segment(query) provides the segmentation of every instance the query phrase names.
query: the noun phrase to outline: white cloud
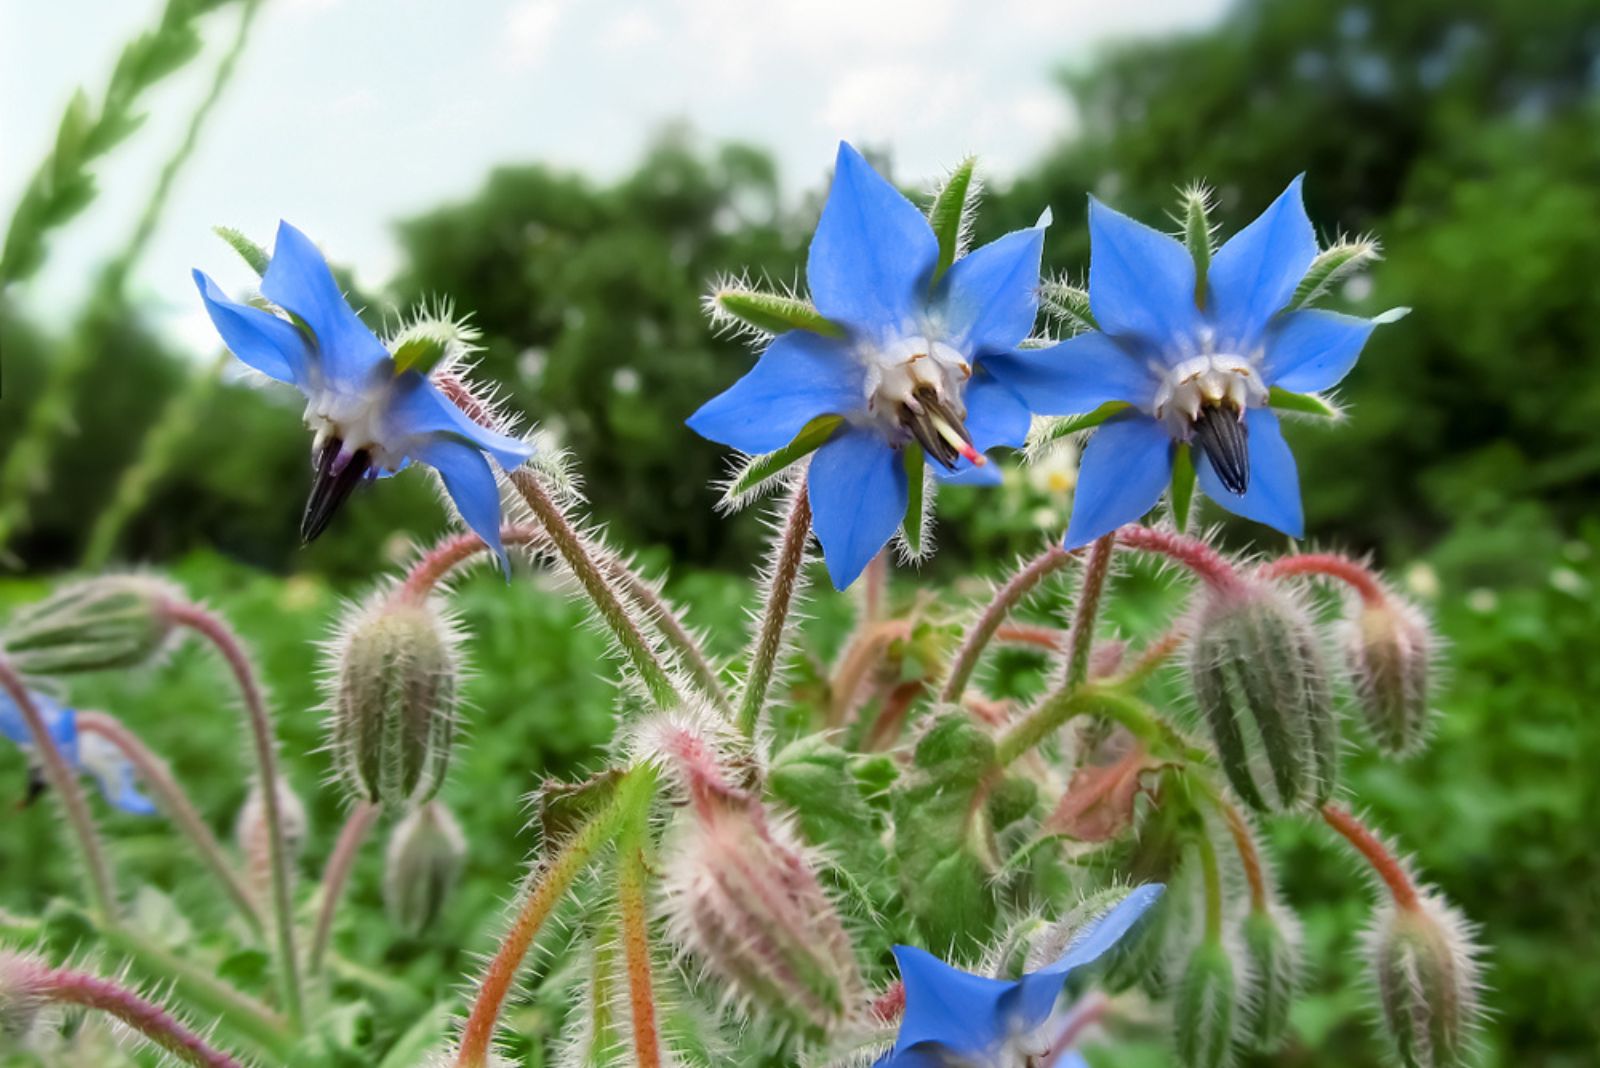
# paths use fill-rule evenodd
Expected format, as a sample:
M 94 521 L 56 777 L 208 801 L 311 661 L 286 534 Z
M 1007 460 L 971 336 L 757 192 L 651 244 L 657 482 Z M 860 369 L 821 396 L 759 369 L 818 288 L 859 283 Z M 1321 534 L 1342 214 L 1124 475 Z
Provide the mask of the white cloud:
M 512 68 L 529 68 L 538 64 L 547 57 L 564 12 L 563 0 L 517 0 L 506 13 L 501 53 Z

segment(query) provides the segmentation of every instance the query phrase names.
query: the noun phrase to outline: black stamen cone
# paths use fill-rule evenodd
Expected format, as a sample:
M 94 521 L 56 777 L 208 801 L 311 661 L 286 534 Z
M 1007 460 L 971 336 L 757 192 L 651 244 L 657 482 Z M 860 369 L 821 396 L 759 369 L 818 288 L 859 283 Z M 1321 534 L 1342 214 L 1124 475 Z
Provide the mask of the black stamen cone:
M 356 451 L 342 469 L 334 470 L 344 444 L 337 439 L 329 439 L 315 459 L 315 474 L 311 493 L 302 518 L 301 531 L 303 542 L 310 543 L 325 530 L 340 507 L 366 475 L 370 467 L 370 456 L 365 450 Z
M 902 424 L 923 447 L 927 455 L 948 469 L 953 470 L 961 454 L 955 446 L 942 435 L 933 422 L 937 417 L 954 430 L 969 445 L 973 444 L 962 420 L 944 403 L 933 386 L 921 385 L 914 390 L 913 397 L 922 410 L 916 413 L 908 406 L 901 411 Z
M 17 807 L 21 809 L 30 806 L 48 790 L 49 782 L 44 770 L 36 765 L 30 765 L 27 770 L 26 794 Z
M 1193 445 L 1206 456 L 1225 489 L 1236 495 L 1242 495 L 1247 491 L 1249 483 L 1248 441 L 1247 428 L 1239 413 L 1230 408 L 1208 405 L 1202 409 L 1193 426 Z

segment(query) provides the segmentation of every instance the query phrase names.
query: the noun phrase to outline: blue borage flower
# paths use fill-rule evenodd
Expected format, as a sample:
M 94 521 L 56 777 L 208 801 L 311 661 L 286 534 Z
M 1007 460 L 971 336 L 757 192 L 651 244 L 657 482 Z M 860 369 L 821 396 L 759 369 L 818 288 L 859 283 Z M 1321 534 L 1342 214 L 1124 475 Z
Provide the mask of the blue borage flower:
M 279 223 L 274 252 L 259 285 L 264 297 L 289 314 L 287 319 L 249 305 L 231 302 L 211 278 L 197 270 L 193 273 L 209 315 L 226 345 L 242 362 L 276 380 L 296 386 L 307 398 L 305 421 L 314 432 L 313 457 L 315 480 L 302 523 L 302 535 L 308 542 L 324 530 L 339 506 L 363 479 L 389 476 L 416 460 L 435 469 L 465 522 L 508 563 L 500 541 L 501 503 L 497 481 L 486 455 L 510 471 L 533 455 L 529 444 L 477 425 L 444 396 L 422 368 L 403 364 L 356 315 L 341 293 L 322 255 L 304 234 L 287 223 Z
M 1148 513 L 1172 478 L 1179 446 L 1192 447 L 1199 485 L 1220 506 L 1299 538 L 1304 530 L 1296 464 L 1268 402 L 1272 387 L 1298 394 L 1332 388 L 1352 368 L 1377 320 L 1288 306 L 1320 250 L 1296 178 L 1264 213 L 1215 252 L 1200 286 L 1194 257 L 1182 243 L 1090 199 L 1089 302 L 1098 328 L 1048 348 L 1015 353 L 993 369 L 998 378 L 1027 395 L 1039 414 L 1087 414 L 1109 404 L 1126 406 L 1097 430 L 1084 450 L 1066 546 L 1074 549 Z
M 1042 1031 L 1071 973 L 1098 960 L 1118 943 L 1163 893 L 1163 885 L 1149 884 L 1137 888 L 1080 933 L 1057 961 L 1015 980 L 996 979 L 955 969 L 923 950 L 901 945 L 894 948 L 905 993 L 905 1010 L 894 1045 L 874 1068 L 1013 1068 L 1040 1051 Z
M 64 706 L 45 695 L 30 691 L 30 697 L 45 722 L 48 732 L 70 767 L 95 778 L 107 801 L 120 810 L 136 815 L 151 815 L 157 811 L 153 803 L 137 790 L 135 769 L 114 743 L 99 735 L 79 732 L 76 711 Z M 33 738 L 21 711 L 9 694 L 0 691 L 0 735 L 31 756 L 34 747 Z
M 934 460 L 933 474 L 946 481 L 996 483 L 1001 476 L 982 455 L 992 447 L 1022 445 L 1032 418 L 1023 397 L 990 373 L 989 361 L 1010 352 L 1029 334 L 1035 321 L 1043 228 L 1013 232 L 957 260 L 939 275 L 940 243 L 927 218 L 847 144 L 840 144 L 831 190 L 810 247 L 806 274 L 815 308 L 841 336 L 794 328 L 775 337 L 749 373 L 694 414 L 688 424 L 700 435 L 750 454 L 770 453 L 789 444 L 814 418 L 839 415 L 844 421 L 811 460 L 807 480 L 816 531 L 835 587 L 848 587 L 888 541 L 907 514 L 910 493 L 907 454 L 919 449 Z

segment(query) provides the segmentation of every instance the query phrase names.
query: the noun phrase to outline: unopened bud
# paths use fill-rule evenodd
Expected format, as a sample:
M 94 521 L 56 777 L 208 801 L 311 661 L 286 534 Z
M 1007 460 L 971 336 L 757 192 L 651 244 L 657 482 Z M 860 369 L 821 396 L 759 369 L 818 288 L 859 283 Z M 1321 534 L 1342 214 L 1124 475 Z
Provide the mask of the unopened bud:
M 1117 905 L 1129 896 L 1129 887 L 1120 885 L 1113 885 L 1091 892 L 1054 922 L 1045 925 L 1030 938 L 1025 970 L 1031 972 L 1047 966 L 1062 958 L 1085 931 L 1093 926 Z M 1139 939 L 1124 939 L 1106 960 L 1113 961 L 1124 954 L 1122 946 L 1132 947 Z
M 1191 957 L 1179 983 L 1174 1001 L 1174 1023 L 1178 1063 L 1188 1068 L 1216 1068 L 1229 1062 L 1232 1055 L 1234 1025 L 1237 1013 L 1237 986 L 1233 964 L 1224 946 L 1219 941 L 1208 940 L 1202 942 Z
M 460 662 L 457 631 L 428 601 L 382 597 L 358 610 L 332 648 L 331 747 L 337 771 L 350 790 L 364 800 L 406 807 L 432 799 L 444 782 L 456 730 Z
M 43 985 L 49 971 L 48 964 L 33 955 L 9 951 L 0 951 L 0 1051 L 10 1050 L 24 1041 L 33 1030 L 49 1000 Z
M 1243 946 L 1250 976 L 1252 993 L 1244 1022 L 1248 1039 L 1254 1048 L 1265 1052 L 1276 1049 L 1282 1042 L 1287 1030 L 1290 1011 L 1299 987 L 1301 974 L 1300 931 L 1298 922 L 1291 912 L 1275 903 L 1258 909 L 1252 908 L 1242 924 Z
M 1257 809 L 1285 808 L 1325 800 L 1336 780 L 1339 738 L 1327 672 L 1308 613 L 1286 593 L 1264 585 L 1249 585 L 1238 589 L 1207 592 L 1196 622 L 1191 665 L 1192 684 L 1197 701 L 1208 722 L 1225 774 L 1240 796 Z
M 1468 922 L 1436 894 L 1421 894 L 1413 907 L 1382 906 L 1366 942 L 1378 997 L 1382 1027 L 1405 1068 L 1451 1068 L 1467 1063 L 1479 1021 L 1479 965 Z
M 1416 607 L 1390 594 L 1377 603 L 1361 602 L 1344 629 L 1345 655 L 1356 700 L 1378 749 L 1397 757 L 1416 751 L 1425 740 L 1430 722 L 1430 682 L 1433 665 L 1434 639 L 1426 619 Z
M 771 824 L 755 799 L 735 791 L 699 794 L 669 857 L 666 882 L 674 940 L 690 949 L 707 970 L 730 984 L 730 997 L 809 1033 L 831 1032 L 866 1000 L 851 942 L 834 905 L 821 886 L 810 861 L 782 827 Z
M 0 647 L 9 661 L 24 675 L 47 676 L 132 668 L 148 662 L 163 651 L 174 629 L 168 606 L 183 599 L 180 591 L 161 579 L 142 575 L 109 575 L 66 585 L 44 600 L 16 611 L 0 633 Z
M 425 930 L 435 920 L 459 877 L 466 855 L 465 840 L 456 818 L 439 802 L 433 801 L 416 809 L 398 824 L 393 832 L 387 852 L 384 885 L 384 901 L 390 917 L 406 931 L 415 934 Z
M 256 782 L 252 786 L 239 812 L 235 826 L 235 841 L 245 860 L 249 882 L 258 895 L 265 900 L 271 892 L 272 868 L 271 829 L 267 819 L 265 799 L 260 783 Z M 304 805 L 285 779 L 280 776 L 277 782 L 276 800 L 287 858 L 297 857 L 304 846 L 308 829 L 308 821 Z

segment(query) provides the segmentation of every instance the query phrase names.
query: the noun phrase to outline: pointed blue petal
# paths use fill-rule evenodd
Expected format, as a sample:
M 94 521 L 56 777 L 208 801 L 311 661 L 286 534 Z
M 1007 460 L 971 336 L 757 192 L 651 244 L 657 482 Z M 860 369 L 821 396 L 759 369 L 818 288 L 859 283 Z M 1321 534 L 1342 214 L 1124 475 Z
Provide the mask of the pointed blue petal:
M 79 765 L 77 724 L 75 711 L 36 691 L 29 691 L 29 695 L 49 734 L 67 762 L 76 769 Z M 25 751 L 33 751 L 34 739 L 21 710 L 7 692 L 0 690 L 0 735 Z
M 1159 383 L 1147 360 L 1103 332 L 1084 333 L 1048 348 L 1023 350 L 985 358 L 984 367 L 1015 391 L 1034 413 L 1042 415 L 1069 415 L 1089 412 L 1108 402 L 1123 401 L 1146 408 L 1153 399 Z
M 1150 417 L 1135 413 L 1108 421 L 1093 434 L 1082 454 L 1065 547 L 1071 549 L 1079 548 L 1125 524 L 1138 519 L 1154 507 L 1171 478 L 1173 441 L 1163 425 Z
M 152 801 L 137 789 L 137 774 L 132 764 L 117 746 L 103 736 L 86 734 L 80 740 L 81 768 L 95 779 L 104 797 L 114 807 L 131 815 L 147 816 L 156 814 L 158 810 Z
M 1222 246 L 1213 257 L 1208 274 L 1208 306 L 1223 344 L 1245 348 L 1262 333 L 1270 319 L 1287 304 L 1318 252 L 1316 233 L 1305 211 L 1301 191 L 1303 175 L 1294 179 L 1288 187 L 1261 215 Z
M 1007 234 L 956 261 L 941 281 L 938 302 L 946 337 L 969 357 L 1011 350 L 1031 333 L 1037 314 L 1040 265 L 1044 236 L 1043 227 L 1035 227 Z
M 892 950 L 899 966 L 905 995 L 905 1010 L 892 1054 L 898 1054 L 924 1044 L 935 1044 L 958 1055 L 988 1051 L 1007 1037 L 1006 1020 L 1001 1011 L 1002 999 L 1016 987 L 1017 983 L 980 976 L 954 968 L 921 949 L 897 944 Z
M 1089 282 L 1091 309 L 1101 330 L 1116 337 L 1140 337 L 1156 351 L 1165 353 L 1171 346 L 1185 346 L 1200 329 L 1201 317 L 1195 298 L 1196 284 L 1194 262 L 1185 245 L 1110 208 L 1091 197 L 1089 212 L 1091 255 Z
M 1165 888 L 1159 884 L 1149 884 L 1135 889 L 1078 935 L 1061 958 L 1049 965 L 1023 977 L 1014 993 L 1007 998 L 1003 1011 L 1019 1030 L 1031 1031 L 1043 1024 L 1050 1014 L 1068 976 L 1076 969 L 1093 963 L 1113 948 L 1160 897 Z
M 309 370 L 310 346 L 306 337 L 293 324 L 257 308 L 230 301 L 216 283 L 201 271 L 195 270 L 193 275 L 209 316 L 227 348 L 245 364 L 275 380 L 295 385 L 304 390 L 310 386 Z
M 908 481 L 901 454 L 873 430 L 851 427 L 824 445 L 813 456 L 807 477 L 815 531 L 823 550 L 826 565 L 836 589 L 846 589 L 890 539 L 904 517 L 908 502 Z
M 690 428 L 705 438 L 750 454 L 771 452 L 788 444 L 808 422 L 820 415 L 853 413 L 865 406 L 864 371 L 842 343 L 797 329 L 776 337 L 749 372 L 726 391 L 711 399 L 687 421 Z
M 361 386 L 390 355 L 379 340 L 348 305 L 323 256 L 306 235 L 286 222 L 280 222 L 272 258 L 261 282 L 261 291 L 269 300 L 300 317 L 315 334 L 317 363 L 326 380 L 348 386 Z
M 507 471 L 513 470 L 533 455 L 534 449 L 528 442 L 493 431 L 475 422 L 445 396 L 431 381 L 417 371 L 408 371 L 394 382 L 383 416 L 386 444 L 397 451 L 410 452 L 421 447 L 421 440 L 441 434 L 449 434 L 492 456 Z
M 433 467 L 438 473 L 463 520 L 495 553 L 503 574 L 510 578 L 509 560 L 500 538 L 501 500 L 496 478 L 488 462 L 477 448 L 452 438 L 440 437 L 427 442 L 415 452 L 416 459 Z
M 867 335 L 881 338 L 896 335 L 911 324 L 924 305 L 927 285 L 938 256 L 938 242 L 922 212 L 871 167 L 852 146 L 840 143 L 832 185 L 809 250 L 807 280 L 815 306 L 826 317 Z
M 1271 526 L 1292 537 L 1303 537 L 1303 515 L 1297 468 L 1293 455 L 1283 437 L 1278 417 L 1270 409 L 1258 408 L 1246 412 L 1250 473 L 1248 490 L 1243 496 L 1231 494 L 1217 477 L 1208 460 L 1202 459 L 1196 465 L 1200 488 L 1219 505 L 1236 514 Z
M 1312 392 L 1333 387 L 1352 369 L 1375 325 L 1372 320 L 1311 308 L 1288 313 L 1269 333 L 1262 372 L 1265 382 L 1295 392 Z

